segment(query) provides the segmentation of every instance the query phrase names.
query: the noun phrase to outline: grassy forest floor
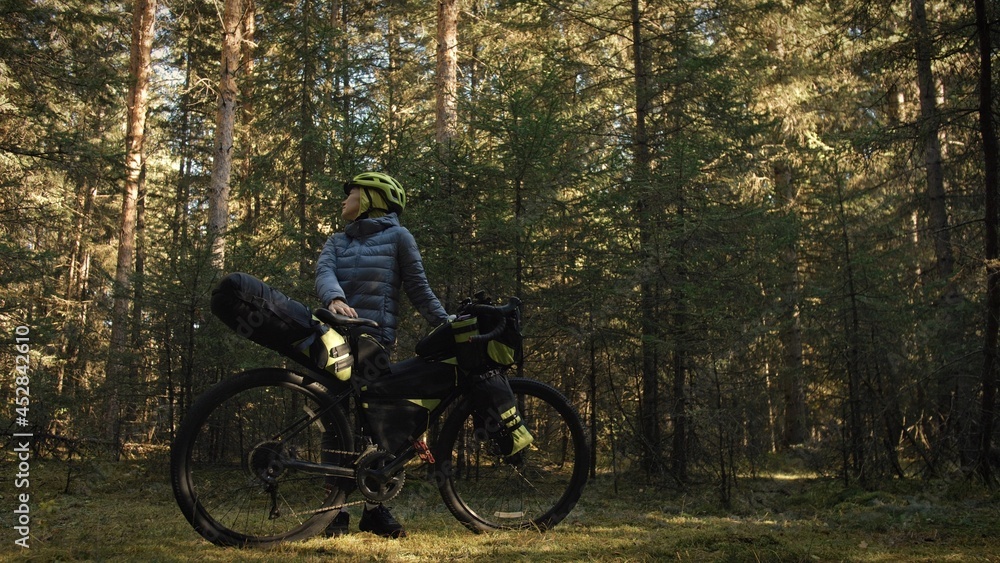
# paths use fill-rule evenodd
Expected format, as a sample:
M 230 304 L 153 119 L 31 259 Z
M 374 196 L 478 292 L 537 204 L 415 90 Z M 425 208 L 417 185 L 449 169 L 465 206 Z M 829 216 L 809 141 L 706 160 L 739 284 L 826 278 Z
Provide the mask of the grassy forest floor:
M 721 508 L 711 487 L 681 490 L 642 488 L 621 477 L 616 491 L 610 476 L 591 481 L 579 505 L 564 523 L 548 533 L 523 532 L 476 535 L 465 530 L 448 512 L 434 488 L 414 478 L 392 505 L 394 514 L 408 527 L 409 537 L 390 541 L 357 532 L 358 508 L 352 508 L 352 533 L 346 537 L 303 541 L 265 550 L 222 549 L 207 543 L 191 529 L 173 502 L 166 462 L 74 463 L 33 460 L 30 479 L 31 507 L 30 549 L 16 546 L 12 520 L 15 507 L 13 465 L 6 457 L 0 499 L 3 543 L 0 561 L 206 561 L 210 562 L 315 561 L 673 561 L 747 562 L 764 561 L 850 561 L 863 562 L 1000 561 L 1000 494 L 966 482 L 903 481 L 890 483 L 877 492 L 845 487 L 840 482 L 823 479 L 773 478 L 740 481 L 730 509 Z

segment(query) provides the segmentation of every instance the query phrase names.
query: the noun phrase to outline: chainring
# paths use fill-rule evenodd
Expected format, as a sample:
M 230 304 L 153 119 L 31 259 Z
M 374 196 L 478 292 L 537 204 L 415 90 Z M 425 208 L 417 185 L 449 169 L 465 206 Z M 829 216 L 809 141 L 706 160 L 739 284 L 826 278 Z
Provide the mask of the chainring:
M 394 460 L 395 456 L 385 450 L 377 449 L 365 453 L 358 458 L 356 465 L 356 477 L 357 487 L 366 500 L 376 503 L 384 503 L 397 496 L 405 483 L 405 471 L 402 470 L 387 479 L 380 478 L 377 473 Z

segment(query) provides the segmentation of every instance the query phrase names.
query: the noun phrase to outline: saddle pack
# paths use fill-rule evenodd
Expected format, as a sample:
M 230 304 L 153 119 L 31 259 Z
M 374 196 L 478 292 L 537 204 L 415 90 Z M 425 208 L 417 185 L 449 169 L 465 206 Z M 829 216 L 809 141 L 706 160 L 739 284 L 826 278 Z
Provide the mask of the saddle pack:
M 259 279 L 244 273 L 233 273 L 226 276 L 211 293 L 211 312 L 231 329 L 241 336 L 282 354 L 309 367 L 317 367 L 334 375 L 341 381 L 346 381 L 350 378 L 353 359 L 350 348 L 344 335 L 320 322 L 304 304 L 288 297 Z

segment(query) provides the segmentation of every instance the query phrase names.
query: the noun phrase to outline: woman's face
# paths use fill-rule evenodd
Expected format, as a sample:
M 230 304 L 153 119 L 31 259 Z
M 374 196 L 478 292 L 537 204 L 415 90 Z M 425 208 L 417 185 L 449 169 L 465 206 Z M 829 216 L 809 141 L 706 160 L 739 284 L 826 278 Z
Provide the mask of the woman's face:
M 342 218 L 347 221 L 354 221 L 357 217 L 360 211 L 360 188 L 352 188 L 348 196 L 342 201 Z

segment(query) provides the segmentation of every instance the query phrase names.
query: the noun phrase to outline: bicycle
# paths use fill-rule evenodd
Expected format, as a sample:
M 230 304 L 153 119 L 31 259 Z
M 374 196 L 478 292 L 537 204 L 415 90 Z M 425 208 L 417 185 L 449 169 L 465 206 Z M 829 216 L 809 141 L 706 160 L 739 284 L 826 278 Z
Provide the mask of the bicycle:
M 309 366 L 305 373 L 285 368 L 255 368 L 219 382 L 196 400 L 181 423 L 171 449 L 171 474 L 174 493 L 183 515 L 200 535 L 216 545 L 252 547 L 308 538 L 323 532 L 342 508 L 367 502 L 383 503 L 395 497 L 403 487 L 408 469 L 417 463 L 426 466 L 449 511 L 472 532 L 518 529 L 548 530 L 564 519 L 580 499 L 589 471 L 589 450 L 582 423 L 569 401 L 553 386 L 527 378 L 508 378 L 523 422 L 534 438 L 530 446 L 512 455 L 501 454 L 496 433 L 484 431 L 484 414 L 475 411 L 470 385 L 464 385 L 461 371 L 444 363 L 415 358 L 387 366 L 390 374 L 436 370 L 436 374 L 456 373 L 455 385 L 441 393 L 427 413 L 427 428 L 439 428 L 432 448 L 415 435 L 391 452 L 372 440 L 359 386 L 342 383 L 328 372 Z M 319 308 L 314 315 L 333 330 L 347 331 L 375 324 L 370 321 L 340 316 Z M 520 303 L 513 299 L 506 306 L 476 305 L 475 313 L 502 318 Z M 482 343 L 502 331 L 502 324 L 490 333 L 474 337 Z M 421 392 L 403 393 L 399 399 L 420 399 Z M 357 489 L 361 496 L 350 503 L 346 496 Z

